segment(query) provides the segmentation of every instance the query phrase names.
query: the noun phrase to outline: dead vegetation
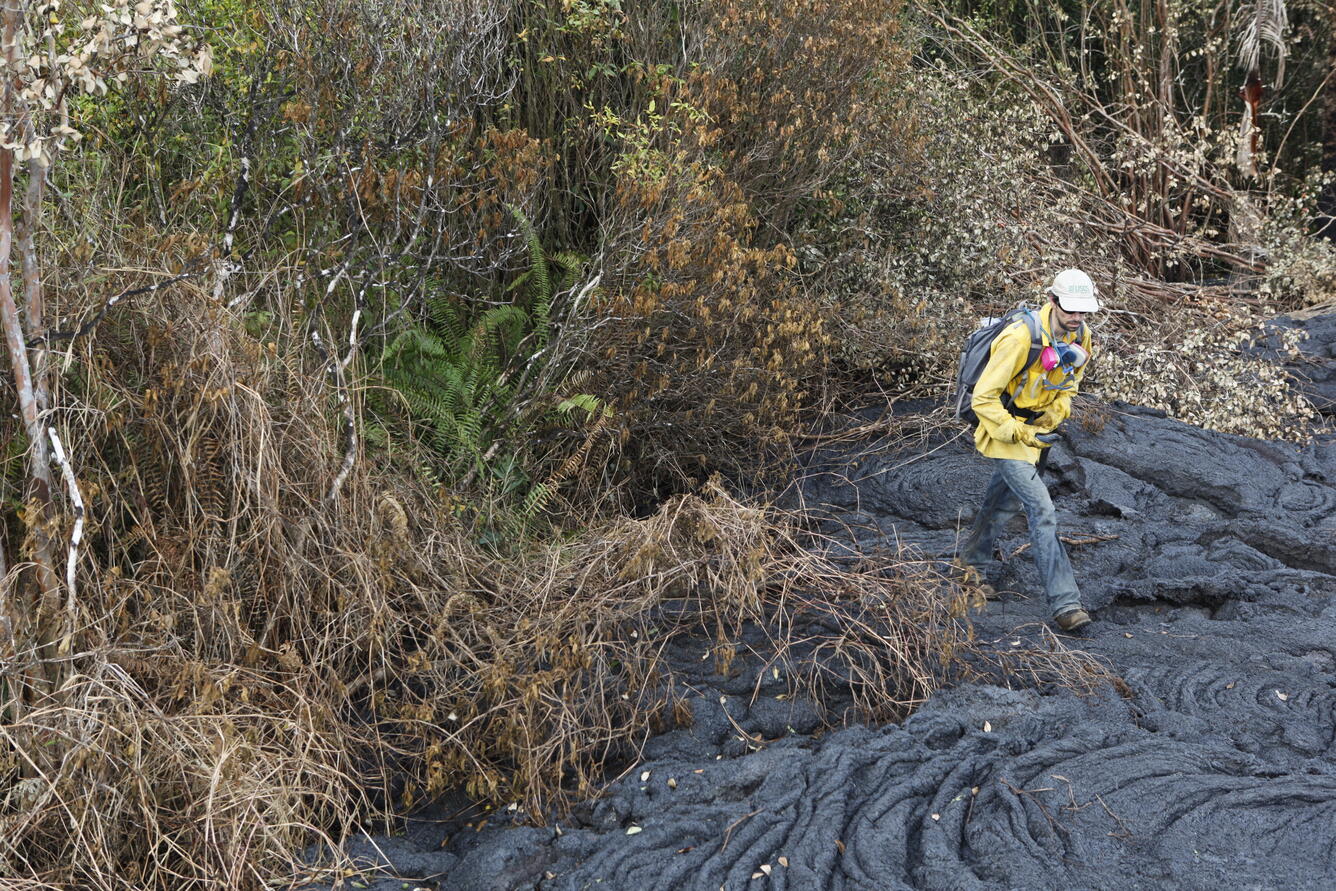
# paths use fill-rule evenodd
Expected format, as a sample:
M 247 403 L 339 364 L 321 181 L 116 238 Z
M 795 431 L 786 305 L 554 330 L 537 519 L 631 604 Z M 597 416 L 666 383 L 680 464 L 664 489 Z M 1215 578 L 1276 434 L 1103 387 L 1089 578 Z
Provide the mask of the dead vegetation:
M 307 842 L 462 784 L 479 799 L 522 802 L 529 815 L 598 790 L 606 769 L 672 717 L 672 669 L 662 658 L 665 641 L 682 632 L 708 636 L 720 670 L 728 671 L 744 622 L 770 629 L 776 664 L 799 692 L 820 697 L 823 685 L 845 684 L 868 719 L 897 718 L 964 670 L 977 646 L 951 614 L 954 588 L 927 564 L 906 558 L 856 571 L 805 547 L 789 519 L 734 500 L 719 486 L 668 500 L 653 517 L 600 522 L 577 537 L 502 558 L 479 547 L 468 528 L 425 487 L 360 462 L 332 502 L 325 497 L 343 456 L 327 383 L 284 351 L 266 348 L 198 288 L 178 286 L 119 314 L 69 351 L 59 427 L 76 460 L 89 511 L 74 636 L 57 690 L 2 688 L 0 730 L 0 872 L 54 885 L 99 888 L 259 887 L 281 875 Z M 6 662 L 5 678 L 22 677 L 37 653 L 25 650 Z M 52 534 L 64 541 L 71 517 L 65 515 Z
M 846 689 L 867 719 L 898 718 L 948 681 L 979 675 L 1086 689 L 1106 680 L 1099 666 L 1055 645 L 995 662 L 962 621 L 962 591 L 913 554 L 857 566 L 831 558 L 787 516 L 741 502 L 705 479 L 714 467 L 750 468 L 791 444 L 803 422 L 851 377 L 881 371 L 879 399 L 931 392 L 951 367 L 960 326 L 1035 286 L 1060 261 L 1091 259 L 1113 275 L 1121 322 L 1208 297 L 1237 297 L 1237 290 L 1151 280 L 1169 261 L 1160 229 L 1132 232 L 1133 277 L 1107 238 L 1126 216 L 1099 217 L 1099 238 L 1079 238 L 1060 191 L 1080 179 L 1045 165 L 1049 120 L 975 68 L 950 74 L 910 59 L 895 0 L 667 4 L 634 17 L 618 3 L 502 0 L 432 3 L 274 2 L 200 5 L 220 73 L 182 88 L 135 81 L 90 111 L 83 149 L 33 181 L 54 183 L 24 269 L 47 288 L 49 325 L 81 333 L 29 344 L 50 389 L 24 426 L 3 420 L 6 578 L 0 588 L 0 873 L 16 887 L 252 889 L 283 881 L 298 850 L 457 786 L 491 802 L 522 802 L 531 816 L 598 789 L 606 769 L 676 715 L 664 643 L 675 634 L 705 635 L 721 671 L 733 667 L 743 627 L 764 629 L 773 666 L 805 696 Z M 462 446 L 445 456 L 419 436 L 425 411 L 371 411 L 390 389 L 380 363 L 399 335 L 442 316 L 457 354 L 432 357 L 456 408 Z M 78 520 L 72 491 L 53 475 L 35 502 L 29 460 L 45 444 L 38 413 L 62 441 L 86 510 L 72 584 L 60 576 Z M 1289 224 L 1275 283 L 1282 300 L 1329 279 L 1328 255 L 1298 235 L 1304 221 Z M 1175 200 L 1154 209 L 1199 254 L 1221 240 Z M 1143 196 L 1169 161 L 1152 151 L 1134 172 Z M 107 295 L 165 280 L 176 284 L 111 306 Z M 1152 370 L 1182 378 L 1181 356 Z M 974 39 L 970 53 L 996 60 L 993 46 Z

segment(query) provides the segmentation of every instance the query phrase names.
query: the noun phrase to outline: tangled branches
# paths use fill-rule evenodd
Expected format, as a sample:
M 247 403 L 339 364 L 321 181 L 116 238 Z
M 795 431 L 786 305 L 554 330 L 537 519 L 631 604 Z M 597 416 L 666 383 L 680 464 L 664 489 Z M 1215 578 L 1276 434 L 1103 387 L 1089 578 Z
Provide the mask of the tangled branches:
M 110 318 L 79 346 L 59 399 L 81 410 L 67 414 L 61 439 L 79 444 L 87 529 L 67 683 L 49 694 L 0 686 L 0 868 L 5 874 L 95 888 L 252 888 L 274 881 L 305 842 L 456 786 L 489 800 L 524 801 L 529 814 L 597 789 L 607 765 L 626 755 L 670 714 L 675 685 L 664 647 L 677 634 L 712 639 L 719 670 L 728 671 L 743 626 L 762 627 L 795 691 L 813 695 L 838 682 L 871 719 L 901 716 L 965 666 L 972 647 L 967 627 L 951 617 L 953 589 L 925 563 L 907 560 L 854 572 L 809 548 L 789 519 L 735 500 L 718 487 L 670 500 L 652 518 L 615 520 L 509 560 L 486 551 L 427 488 L 360 461 L 348 472 L 338 501 L 324 498 L 344 454 L 338 432 L 323 414 L 322 375 L 256 341 L 202 289 L 185 286 Z

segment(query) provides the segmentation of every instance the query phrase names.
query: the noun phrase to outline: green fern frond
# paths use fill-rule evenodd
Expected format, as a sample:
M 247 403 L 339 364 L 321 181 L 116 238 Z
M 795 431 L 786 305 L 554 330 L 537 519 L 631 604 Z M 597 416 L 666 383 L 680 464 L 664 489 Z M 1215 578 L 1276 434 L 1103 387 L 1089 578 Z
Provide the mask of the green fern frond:
M 525 213 L 513 204 L 506 204 L 507 209 L 515 218 L 523 235 L 529 253 L 530 265 L 526 280 L 531 296 L 552 294 L 546 255 L 534 225 Z
M 524 499 L 521 509 L 521 514 L 525 521 L 531 520 L 547 505 L 554 493 L 553 489 L 545 483 L 539 483 L 530 489 Z
M 523 308 L 515 305 L 501 305 L 489 309 L 481 315 L 474 327 L 474 338 L 480 330 L 489 335 L 495 335 L 509 326 L 513 333 L 518 332 L 520 337 L 530 320 L 528 315 Z M 514 342 L 519 342 L 517 337 Z
M 515 205 L 506 205 L 517 221 L 525 240 L 529 254 L 530 268 L 517 278 L 512 287 L 523 287 L 528 293 L 535 338 L 535 349 L 542 349 L 547 343 L 550 333 L 550 307 L 557 290 L 552 281 L 547 257 L 532 221 Z M 569 269 L 563 261 L 574 255 L 563 254 L 554 257 L 563 272 L 563 281 L 569 277 Z
M 433 292 L 425 299 L 428 315 L 434 329 L 441 334 L 454 340 L 458 340 L 463 337 L 470 327 L 467 319 L 461 309 L 462 299 L 452 292 Z
M 555 408 L 558 413 L 569 415 L 577 408 L 582 409 L 591 417 L 601 413 L 606 417 L 611 417 L 612 413 L 611 407 L 607 406 L 603 401 L 591 394 L 576 394 L 560 401 Z
M 388 447 L 390 440 L 390 436 L 389 432 L 385 426 L 379 423 L 373 422 L 367 422 L 362 429 L 362 435 L 367 444 L 374 447 L 383 448 Z
M 518 207 L 508 206 L 528 249 L 528 268 L 510 282 L 503 293 L 511 296 L 499 303 L 471 299 L 437 286 L 425 298 L 425 318 L 393 338 L 380 356 L 380 376 L 387 388 L 399 394 L 400 400 L 374 399 L 368 402 L 373 414 L 401 412 L 420 435 L 419 442 L 436 453 L 438 473 L 465 473 L 488 484 L 492 495 L 521 501 L 523 518 L 537 514 L 556 493 L 557 483 L 533 486 L 521 459 L 522 447 L 497 449 L 498 437 L 524 438 L 516 424 L 556 422 L 574 426 L 583 421 L 611 416 L 611 408 L 592 394 L 580 393 L 561 400 L 540 419 L 525 411 L 512 411 L 518 398 L 527 406 L 553 403 L 516 390 L 530 376 L 520 372 L 549 341 L 553 300 L 577 286 L 586 259 L 569 252 L 545 253 L 532 220 Z M 384 426 L 368 434 L 367 443 L 376 444 L 390 439 Z
M 586 258 L 576 253 L 567 251 L 560 251 L 551 255 L 549 261 L 560 269 L 560 275 L 553 295 L 571 290 L 578 279 L 586 263 Z

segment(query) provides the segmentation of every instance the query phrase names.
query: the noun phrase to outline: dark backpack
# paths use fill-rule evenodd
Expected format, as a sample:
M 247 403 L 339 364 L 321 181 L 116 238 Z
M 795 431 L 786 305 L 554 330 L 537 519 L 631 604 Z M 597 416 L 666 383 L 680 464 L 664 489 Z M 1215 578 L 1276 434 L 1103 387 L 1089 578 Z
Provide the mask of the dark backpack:
M 1031 335 L 1031 343 L 1028 357 L 1017 377 L 1021 376 L 1037 359 L 1043 348 L 1042 329 L 1038 311 L 1032 307 L 1020 306 L 1008 311 L 998 318 L 985 318 L 980 321 L 979 327 L 967 337 L 960 356 L 953 395 L 951 401 L 954 417 L 974 426 L 979 421 L 971 405 L 973 390 L 989 360 L 993 341 L 1006 329 L 1018 319 L 1024 319 Z M 1011 410 L 1012 394 L 1005 392 L 1001 396 L 1004 409 Z

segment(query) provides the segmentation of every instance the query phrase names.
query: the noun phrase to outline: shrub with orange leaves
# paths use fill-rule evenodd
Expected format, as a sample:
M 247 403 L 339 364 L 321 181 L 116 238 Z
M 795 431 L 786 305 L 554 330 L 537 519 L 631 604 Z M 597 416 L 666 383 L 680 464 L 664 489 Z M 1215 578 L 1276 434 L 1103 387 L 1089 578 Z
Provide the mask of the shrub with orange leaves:
M 726 0 L 707 5 L 700 64 L 689 77 L 693 102 L 706 112 L 712 126 L 703 141 L 772 227 L 785 230 L 799 204 L 840 174 L 879 114 L 886 95 L 870 88 L 872 78 L 904 65 L 904 56 L 896 47 L 902 0 Z
M 866 85 L 898 59 L 890 50 L 898 28 L 898 0 L 806 0 L 798 3 L 732 0 L 702 8 L 694 23 L 701 50 L 683 77 L 664 76 L 652 85 L 654 97 L 633 124 L 611 121 L 623 151 L 613 163 L 615 186 L 603 208 L 600 244 L 605 254 L 604 311 L 592 336 L 597 381 L 611 398 L 640 467 L 691 466 L 752 467 L 761 449 L 781 443 L 794 431 L 800 412 L 818 391 L 828 355 L 827 309 L 798 269 L 793 234 L 806 208 L 841 171 L 875 113 Z
M 752 453 L 757 445 L 783 440 L 807 395 L 805 376 L 819 368 L 827 340 L 818 306 L 806 296 L 793 270 L 794 257 L 785 244 L 766 246 L 758 233 L 758 221 L 737 185 L 720 170 L 679 158 L 671 162 L 662 177 L 654 180 L 623 179 L 617 186 L 611 219 L 622 224 L 605 229 L 610 257 L 604 311 L 611 323 L 598 327 L 593 342 L 599 387 L 612 396 L 626 436 L 634 438 L 640 457 L 685 459 L 700 464 L 729 464 Z

